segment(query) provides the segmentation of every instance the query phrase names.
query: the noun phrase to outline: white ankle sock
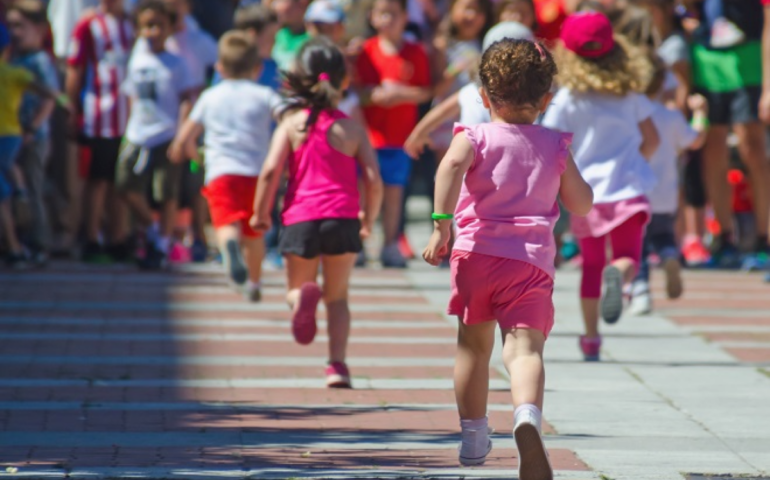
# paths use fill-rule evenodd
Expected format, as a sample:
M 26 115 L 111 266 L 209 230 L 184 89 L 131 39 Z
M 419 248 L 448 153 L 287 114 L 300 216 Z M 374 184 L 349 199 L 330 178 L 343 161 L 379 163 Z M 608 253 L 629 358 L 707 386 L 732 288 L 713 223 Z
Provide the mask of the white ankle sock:
M 515 409 L 514 416 L 514 426 L 522 421 L 526 421 L 535 425 L 538 431 L 542 431 L 541 427 L 542 419 L 542 414 L 539 408 L 533 404 L 521 404 Z
M 488 419 L 486 416 L 479 419 L 461 419 L 461 436 L 462 440 L 461 449 L 461 456 L 468 458 L 479 458 L 485 456 L 489 447 L 488 428 Z
M 246 284 L 248 291 L 253 291 L 261 289 L 261 282 L 252 282 L 251 280 L 247 280 L 247 286 Z

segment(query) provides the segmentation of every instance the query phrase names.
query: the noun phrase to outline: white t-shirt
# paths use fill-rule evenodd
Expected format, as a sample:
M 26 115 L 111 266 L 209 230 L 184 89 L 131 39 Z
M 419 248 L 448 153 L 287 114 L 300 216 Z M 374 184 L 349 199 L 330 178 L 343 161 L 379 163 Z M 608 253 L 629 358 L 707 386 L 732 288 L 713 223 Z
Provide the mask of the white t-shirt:
M 573 155 L 580 173 L 593 189 L 595 204 L 610 203 L 633 198 L 650 192 L 655 185 L 656 179 L 649 165 L 639 150 L 642 143 L 642 136 L 637 124 L 652 116 L 653 104 L 643 94 L 631 93 L 623 97 L 596 93 L 574 93 L 562 87 L 555 96 L 542 121 L 542 125 L 562 131 L 573 133 Z
M 483 123 L 491 122 L 490 113 L 484 106 L 479 92 L 479 88 L 475 83 L 471 83 L 460 89 L 458 97 L 458 102 L 460 106 L 460 114 L 459 123 L 463 125 L 470 126 L 477 125 Z
M 131 98 L 131 112 L 126 131 L 126 140 L 141 147 L 152 148 L 173 139 L 177 131 L 181 96 L 195 87 L 187 71 L 184 60 L 178 56 L 165 51 L 159 54 L 138 50 L 133 52 L 129 62 L 127 77 L 121 89 Z
M 250 80 L 224 80 L 218 84 L 204 91 L 190 114 L 190 119 L 204 127 L 205 161 L 205 180 L 207 184 L 214 179 L 223 175 L 258 176 L 267 155 L 272 133 L 273 113 L 281 108 L 282 99 L 277 93 L 268 87 L 259 85 Z
M 191 83 L 194 88 L 203 88 L 206 84 L 206 78 L 209 67 L 213 67 L 218 59 L 218 45 L 211 35 L 202 30 L 197 22 L 192 16 L 188 15 L 185 19 L 185 30 L 176 33 L 168 38 L 165 45 L 167 51 L 181 57 L 185 62 Z M 139 37 L 134 48 L 134 54 L 141 52 L 147 52 L 149 48 L 145 39 Z
M 653 102 L 654 109 L 652 119 L 659 133 L 660 145 L 650 161 L 650 165 L 658 181 L 656 186 L 649 195 L 651 205 L 653 213 L 675 213 L 678 207 L 679 187 L 678 160 L 680 152 L 690 147 L 699 134 L 691 128 L 681 111 L 667 108 L 659 102 Z
M 337 108 L 348 116 L 351 116 L 355 110 L 355 109 L 360 107 L 360 99 L 357 93 L 351 90 L 347 92 L 345 97 L 338 104 Z

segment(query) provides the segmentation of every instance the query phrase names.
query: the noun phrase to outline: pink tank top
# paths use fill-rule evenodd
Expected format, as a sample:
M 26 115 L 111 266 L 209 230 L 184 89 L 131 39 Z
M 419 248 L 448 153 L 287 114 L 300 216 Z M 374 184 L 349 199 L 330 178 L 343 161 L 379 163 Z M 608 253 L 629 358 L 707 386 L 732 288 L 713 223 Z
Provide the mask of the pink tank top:
M 325 219 L 357 219 L 359 211 L 358 172 L 356 159 L 337 151 L 328 143 L 327 132 L 336 121 L 348 117 L 338 110 L 321 111 L 316 122 L 309 130 L 306 140 L 289 158 L 289 176 L 282 217 L 284 225 L 290 225 L 302 222 Z
M 494 122 L 470 127 L 456 125 L 454 131 L 465 133 L 475 152 L 475 158 L 464 180 L 455 214 L 457 225 L 457 237 L 454 245 L 455 249 L 522 261 L 532 264 L 553 277 L 555 273 L 554 263 L 556 248 L 553 236 L 553 228 L 559 216 L 557 197 L 560 186 L 560 176 L 564 172 L 572 138 L 572 133 L 560 133 L 538 125 L 520 125 Z

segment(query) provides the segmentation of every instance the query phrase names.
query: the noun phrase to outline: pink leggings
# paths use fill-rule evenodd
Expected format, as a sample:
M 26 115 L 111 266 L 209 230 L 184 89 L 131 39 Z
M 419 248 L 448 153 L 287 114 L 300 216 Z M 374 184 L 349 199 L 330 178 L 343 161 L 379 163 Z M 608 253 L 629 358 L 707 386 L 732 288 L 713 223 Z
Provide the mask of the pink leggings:
M 637 213 L 603 237 L 587 237 L 579 240 L 583 263 L 581 285 L 581 298 L 594 299 L 599 298 L 601 294 L 602 273 L 607 262 L 606 247 L 607 237 L 609 237 L 612 249 L 612 261 L 622 258 L 630 258 L 635 264 L 637 269 L 641 258 L 645 222 L 647 218 L 647 213 Z

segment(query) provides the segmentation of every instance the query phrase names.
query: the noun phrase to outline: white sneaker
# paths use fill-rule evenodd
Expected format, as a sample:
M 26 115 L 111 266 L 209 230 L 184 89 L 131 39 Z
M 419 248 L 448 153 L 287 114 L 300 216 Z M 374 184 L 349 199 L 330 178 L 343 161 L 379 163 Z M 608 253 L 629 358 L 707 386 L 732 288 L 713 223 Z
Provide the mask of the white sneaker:
M 634 316 L 649 315 L 652 311 L 652 298 L 649 292 L 646 292 L 635 295 L 633 295 L 631 301 L 629 308 L 629 313 Z
M 463 429 L 461 432 L 461 443 L 459 447 L 459 462 L 464 466 L 479 466 L 484 464 L 486 459 L 492 448 L 492 443 L 489 439 L 490 428 L 486 427 L 482 429 Z M 481 450 L 478 445 L 482 446 Z
M 407 262 L 398 248 L 396 243 L 383 247 L 380 258 L 383 267 L 388 268 L 407 268 Z
M 518 476 L 519 480 L 553 480 L 553 471 L 550 463 L 548 454 L 542 439 L 538 420 L 531 412 L 523 411 L 516 416 L 513 434 L 517 446 L 519 463 L 518 470 Z

